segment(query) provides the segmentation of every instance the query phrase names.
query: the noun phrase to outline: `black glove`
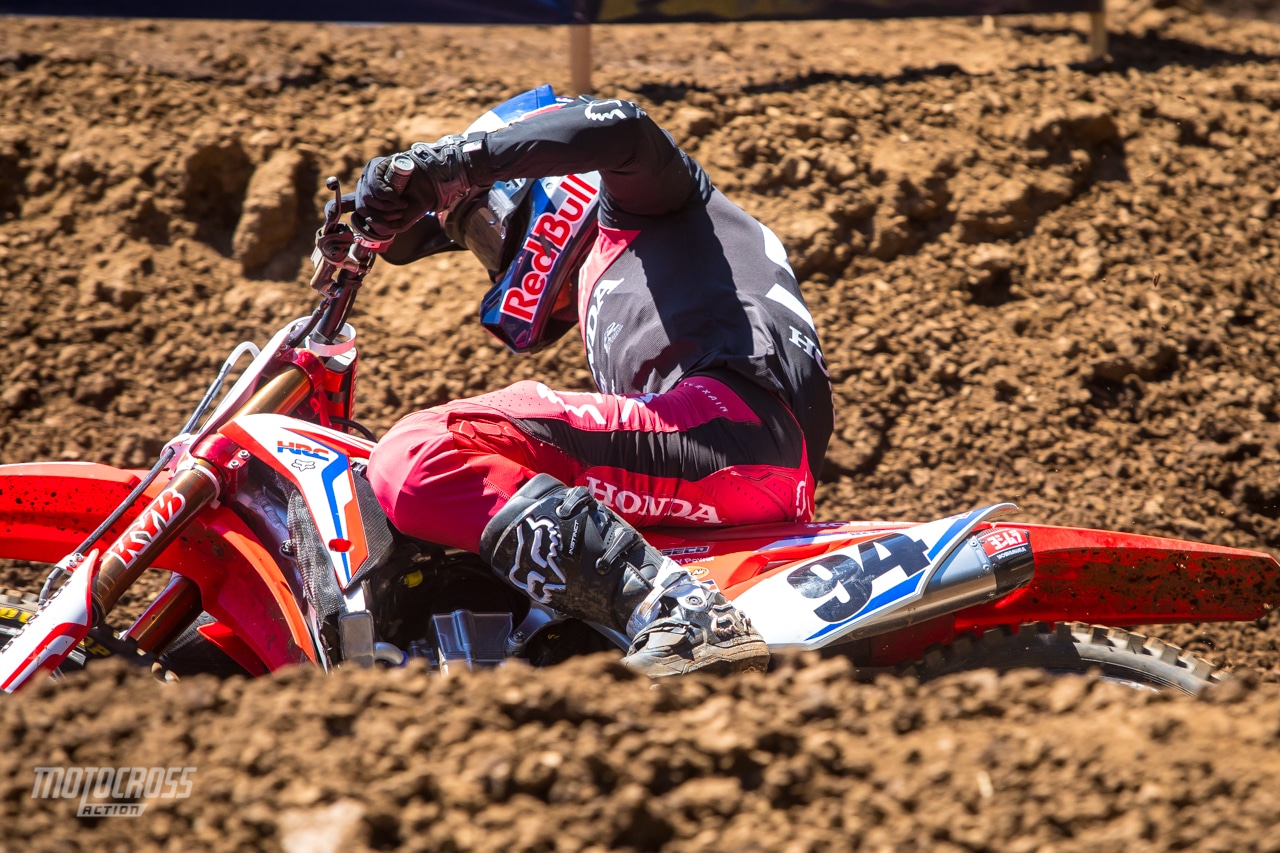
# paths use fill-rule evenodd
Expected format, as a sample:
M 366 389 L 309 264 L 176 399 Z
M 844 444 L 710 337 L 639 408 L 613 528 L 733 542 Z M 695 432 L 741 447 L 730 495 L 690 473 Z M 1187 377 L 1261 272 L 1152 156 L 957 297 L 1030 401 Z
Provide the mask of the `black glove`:
M 401 187 L 393 183 L 391 171 L 392 161 L 401 155 L 373 158 L 366 164 L 355 191 L 355 206 L 352 221 L 357 229 L 379 240 L 386 240 L 411 227 L 429 208 L 427 204 L 431 198 L 421 198 L 421 192 L 411 194 L 412 177 Z
M 355 205 L 358 227 L 379 239 L 387 239 L 411 227 L 428 212 L 447 212 L 474 188 L 491 184 L 491 180 L 477 181 L 474 173 L 488 171 L 481 168 L 481 161 L 487 161 L 482 134 L 469 137 L 448 136 L 433 144 L 416 143 L 403 155 L 372 159 L 366 166 L 356 189 Z M 414 169 L 400 190 L 392 179 L 391 162 L 405 155 L 413 161 Z

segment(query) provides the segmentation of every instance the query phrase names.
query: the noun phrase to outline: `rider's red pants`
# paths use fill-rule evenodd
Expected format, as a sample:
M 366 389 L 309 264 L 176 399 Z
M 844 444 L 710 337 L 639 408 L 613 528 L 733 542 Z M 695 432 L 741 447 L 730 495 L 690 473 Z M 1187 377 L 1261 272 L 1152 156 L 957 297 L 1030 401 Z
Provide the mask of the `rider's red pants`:
M 635 526 L 735 525 L 808 519 L 812 515 L 814 480 L 807 463 L 803 436 L 793 417 L 775 398 L 750 383 L 729 379 L 736 391 L 717 379 L 697 375 L 684 380 L 664 394 L 636 396 L 559 392 L 528 380 L 496 392 L 453 402 L 407 416 L 392 428 L 374 450 L 368 469 L 369 482 L 395 527 L 410 536 L 475 552 L 484 526 L 510 496 L 537 473 L 549 473 L 569 485 L 582 485 Z

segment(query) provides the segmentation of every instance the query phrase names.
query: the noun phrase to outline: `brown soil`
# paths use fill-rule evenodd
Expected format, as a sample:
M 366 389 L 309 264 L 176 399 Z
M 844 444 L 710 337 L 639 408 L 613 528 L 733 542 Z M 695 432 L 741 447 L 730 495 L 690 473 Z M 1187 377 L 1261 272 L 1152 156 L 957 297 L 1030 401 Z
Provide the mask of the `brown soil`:
M 1142 1 L 1114 9 L 1110 62 L 1087 64 L 1083 21 L 1065 16 L 1002 20 L 991 34 L 972 20 L 612 28 L 595 32 L 596 91 L 641 100 L 731 195 L 782 235 L 823 333 L 840 419 L 818 496 L 822 518 L 929 518 L 1001 499 L 1016 499 L 1028 520 L 1131 530 L 1261 549 L 1280 550 L 1280 304 L 1274 284 L 1280 247 L 1280 67 L 1276 25 Z M 1171 701 L 1088 681 L 974 674 L 917 688 L 902 680 L 855 686 L 841 661 L 793 663 L 771 676 L 650 686 L 624 677 L 607 660 L 430 683 L 424 674 L 294 673 L 268 681 L 161 685 L 116 669 L 0 703 L 2 849 L 348 849 L 580 849 L 586 847 L 1007 850 L 1273 849 L 1280 626 L 1182 626 L 1165 634 L 1242 673 L 1210 702 Z M 0 392 L 0 462 L 81 458 L 144 467 L 183 420 L 226 351 L 309 310 L 306 257 L 329 173 L 351 182 L 367 157 L 459 129 L 493 102 L 544 80 L 567 90 L 566 34 L 557 30 L 7 19 L 0 35 L 0 328 L 8 378 Z M 504 355 L 473 322 L 483 277 L 469 257 L 375 269 L 356 318 L 363 338 L 361 418 L 379 430 L 410 410 L 528 376 L 584 388 L 588 378 L 575 340 L 520 362 Z M 34 765 L 196 765 L 191 799 L 157 802 L 138 819 L 76 820 L 73 802 L 30 799 Z

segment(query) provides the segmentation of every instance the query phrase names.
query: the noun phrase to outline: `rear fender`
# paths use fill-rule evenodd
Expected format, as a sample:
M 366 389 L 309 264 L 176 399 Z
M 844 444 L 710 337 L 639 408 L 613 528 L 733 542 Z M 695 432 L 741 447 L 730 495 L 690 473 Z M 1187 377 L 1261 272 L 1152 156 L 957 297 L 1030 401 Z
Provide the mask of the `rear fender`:
M 1050 526 L 997 523 L 993 527 L 1017 527 L 1030 533 L 1036 569 L 1032 582 L 997 601 L 956 613 L 958 631 L 978 630 L 993 626 L 1039 621 L 1083 621 L 1116 626 L 1194 621 L 1229 621 L 1257 619 L 1269 612 L 1280 598 L 1280 563 L 1266 553 L 1129 533 Z
M 1007 623 L 1013 612 L 1038 620 L 1084 619 L 1116 625 L 1157 621 L 1244 620 L 1259 618 L 1280 601 L 1280 563 L 1266 553 L 1145 535 L 1045 525 L 994 522 L 976 529 L 1020 529 L 1029 532 L 1035 561 L 1035 578 L 1025 587 L 994 603 L 964 611 L 968 628 Z M 685 529 L 646 531 L 646 538 L 669 556 L 738 595 L 780 565 L 836 550 L 870 537 L 911 526 L 900 522 L 850 522 L 747 527 L 691 532 Z
M 152 568 L 176 572 L 194 581 L 200 588 L 203 608 L 238 638 L 271 671 L 287 664 L 316 660 L 316 653 L 303 616 L 283 575 L 272 557 L 240 519 L 224 505 L 204 510 L 157 559 Z M 0 557 L 54 563 L 73 550 L 138 484 L 141 472 L 126 471 L 99 464 L 58 462 L 0 465 Z M 102 541 L 108 543 L 123 532 L 145 503 L 163 489 L 169 479 L 163 473 Z M 45 578 L 33 576 L 31 586 L 35 589 Z
M 959 634 L 1030 622 L 1082 621 L 1118 626 L 1176 622 L 1254 620 L 1268 613 L 1280 599 L 1280 564 L 1271 555 L 1253 551 L 1129 533 L 998 521 L 978 528 L 1019 529 L 1029 533 L 1035 564 L 1034 576 L 1030 583 L 1000 599 L 864 639 L 869 665 L 884 666 L 920 656 L 930 645 L 949 642 Z M 714 531 L 664 530 L 645 534 L 657 547 L 691 569 L 695 577 L 713 579 L 731 598 L 740 595 L 781 566 L 848 546 L 860 540 L 907 526 L 901 523 L 851 522 L 726 529 Z

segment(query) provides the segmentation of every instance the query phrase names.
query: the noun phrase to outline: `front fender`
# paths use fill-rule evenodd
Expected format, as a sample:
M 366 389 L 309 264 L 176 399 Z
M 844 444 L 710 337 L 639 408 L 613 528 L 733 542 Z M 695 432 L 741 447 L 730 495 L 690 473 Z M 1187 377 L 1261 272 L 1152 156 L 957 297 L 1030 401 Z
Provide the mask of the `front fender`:
M 248 645 L 270 671 L 289 664 L 317 660 L 314 645 L 289 585 L 272 557 L 239 517 L 223 505 L 203 511 L 160 556 L 152 567 L 177 573 L 194 581 L 200 588 L 203 608 Z M 49 462 L 0 465 L 0 557 L 54 563 L 73 550 L 135 488 L 144 472 L 123 470 L 95 463 Z M 124 531 L 140 509 L 164 488 L 169 478 L 162 474 L 102 541 L 107 544 Z M 44 579 L 32 577 L 33 588 Z

